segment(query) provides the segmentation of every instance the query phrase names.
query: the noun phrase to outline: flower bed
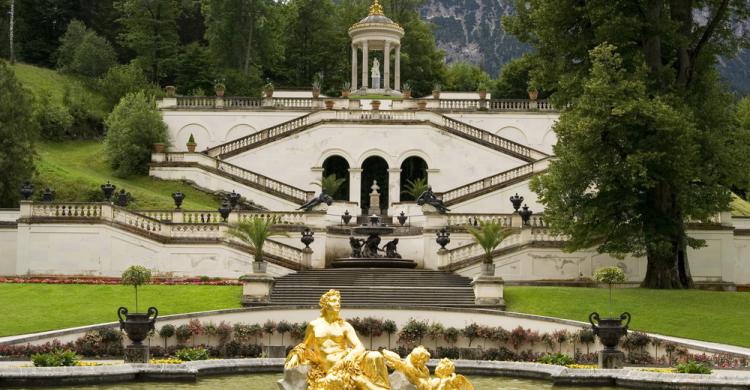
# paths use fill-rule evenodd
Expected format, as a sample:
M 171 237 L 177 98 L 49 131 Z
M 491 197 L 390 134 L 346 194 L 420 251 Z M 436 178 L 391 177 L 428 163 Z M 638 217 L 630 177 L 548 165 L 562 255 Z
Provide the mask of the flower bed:
M 121 278 L 93 277 L 16 277 L 10 278 L 4 277 L 0 277 L 0 283 L 27 283 L 50 284 L 84 284 L 107 285 L 113 285 L 122 284 Z M 151 278 L 151 284 L 166 285 L 243 285 L 238 279 L 225 279 L 204 277 L 194 278 L 157 278 Z

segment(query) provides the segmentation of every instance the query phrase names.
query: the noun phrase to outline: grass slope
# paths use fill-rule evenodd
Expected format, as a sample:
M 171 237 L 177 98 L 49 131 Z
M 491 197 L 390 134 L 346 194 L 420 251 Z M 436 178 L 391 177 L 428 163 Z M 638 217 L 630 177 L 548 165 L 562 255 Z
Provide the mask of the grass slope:
M 632 316 L 631 329 L 667 335 L 750 347 L 750 340 L 747 336 L 747 319 L 750 315 L 750 293 L 718 292 L 695 290 L 655 290 L 635 288 L 613 290 L 613 312 L 617 315 L 624 311 L 630 312 Z M 504 295 L 508 311 L 534 314 L 557 317 L 587 322 L 589 313 L 596 311 L 603 316 L 608 314 L 608 289 L 591 288 L 533 287 L 519 287 L 506 287 Z
M 747 217 L 750 216 L 750 202 L 747 201 L 732 193 L 732 201 L 730 205 L 732 210 L 732 216 L 743 216 Z
M 7 310 L 0 322 L 0 336 L 5 336 L 87 325 L 105 322 L 117 321 L 116 310 L 119 306 L 127 306 L 131 311 L 135 308 L 133 287 L 122 285 L 63 285 L 41 284 L 0 284 L 1 307 Z M 160 315 L 240 307 L 241 286 L 164 285 L 149 285 L 139 288 L 139 307 L 141 311 L 150 306 L 157 307 Z
M 187 195 L 182 208 L 190 210 L 215 210 L 219 205 L 219 201 L 212 195 L 197 190 L 182 182 L 161 180 L 147 176 L 137 176 L 126 178 L 116 178 L 107 163 L 103 143 L 98 141 L 68 141 L 66 142 L 43 142 L 38 144 L 36 165 L 41 183 L 48 185 L 56 191 L 58 200 L 73 201 L 90 201 L 102 199 L 100 185 L 109 180 L 119 189 L 124 188 L 135 198 L 130 207 L 144 209 L 173 209 L 174 205 L 171 194 L 179 190 Z
M 17 63 L 12 66 L 16 75 L 20 82 L 33 93 L 35 97 L 39 97 L 45 90 L 50 93 L 52 101 L 62 105 L 66 88 L 82 89 L 92 96 L 90 100 L 96 104 L 96 108 L 106 112 L 108 108 L 105 100 L 97 91 L 92 88 L 92 81 L 81 79 L 71 75 L 60 73 L 55 70 L 21 63 Z

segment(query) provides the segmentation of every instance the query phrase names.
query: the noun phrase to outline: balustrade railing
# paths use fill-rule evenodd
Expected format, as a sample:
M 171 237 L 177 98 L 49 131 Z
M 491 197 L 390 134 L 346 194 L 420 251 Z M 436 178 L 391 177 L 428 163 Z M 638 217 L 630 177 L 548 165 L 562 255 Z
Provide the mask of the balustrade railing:
M 278 136 L 285 133 L 290 132 L 308 124 L 310 119 L 310 114 L 305 115 L 277 125 L 217 146 L 211 148 L 206 152 L 209 156 L 214 157 L 237 151 L 246 148 L 270 138 Z
M 193 224 L 216 224 L 222 222 L 222 219 L 218 211 L 187 211 L 183 213 L 183 219 L 184 223 Z
M 136 229 L 151 233 L 162 235 L 163 231 L 168 237 L 169 228 L 160 221 L 153 218 L 136 213 L 128 211 L 122 208 L 114 207 L 112 211 L 112 218 L 113 222 L 119 223 Z
M 302 203 L 306 202 L 312 194 L 298 188 L 264 176 L 223 161 L 217 161 L 217 169 L 228 174 L 246 181 L 263 187 L 268 190 L 273 191 L 277 193 L 286 195 Z
M 353 121 L 365 120 L 400 121 L 413 121 L 417 119 L 417 116 L 415 112 L 407 111 L 335 111 L 335 120 L 355 120 Z
M 224 99 L 224 107 L 230 109 L 234 109 L 257 108 L 262 107 L 262 98 L 240 97 L 228 97 Z
M 165 222 L 171 222 L 173 219 L 173 210 L 139 210 L 135 213 L 160 221 Z
M 512 227 L 512 214 L 467 214 L 469 213 L 455 214 L 451 213 L 446 215 L 449 226 L 469 226 L 471 227 L 478 226 L 483 222 L 488 222 L 495 221 L 500 223 L 504 227 Z
M 177 238 L 209 239 L 221 239 L 225 237 L 224 233 L 221 229 L 221 225 L 215 224 L 178 223 L 170 225 L 171 232 L 170 237 Z
M 471 137 L 491 144 L 503 149 L 524 157 L 529 160 L 542 158 L 546 156 L 542 153 L 517 143 L 457 120 L 443 116 L 443 125 L 451 129 L 459 132 Z
M 85 203 L 72 202 L 68 203 L 34 203 L 31 207 L 31 217 L 73 218 L 100 218 L 102 214 L 102 205 L 95 203 Z
M 530 174 L 534 172 L 533 164 L 526 164 L 498 174 L 484 178 L 468 184 L 446 191 L 442 193 L 442 199 L 445 203 L 465 196 L 477 193 L 484 190 Z
M 214 108 L 216 104 L 216 99 L 213 97 L 182 96 L 181 96 L 176 98 L 177 106 L 179 108 Z
M 483 101 L 476 99 L 439 99 L 439 108 L 447 110 L 466 110 L 471 111 L 476 110 L 480 108 Z
M 268 219 L 273 219 L 276 224 L 285 225 L 306 225 L 306 215 L 303 211 L 295 212 L 273 212 L 263 211 L 259 212 L 251 211 L 241 211 L 238 215 L 239 222 L 246 222 L 256 217 Z
M 275 107 L 292 108 L 312 108 L 315 99 L 311 98 L 273 98 L 273 104 Z

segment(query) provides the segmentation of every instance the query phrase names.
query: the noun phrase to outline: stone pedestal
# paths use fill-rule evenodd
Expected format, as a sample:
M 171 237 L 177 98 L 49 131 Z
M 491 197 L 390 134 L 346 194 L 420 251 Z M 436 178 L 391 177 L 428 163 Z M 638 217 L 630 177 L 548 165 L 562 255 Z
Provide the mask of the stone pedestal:
M 495 264 L 493 263 L 483 263 L 485 262 L 481 263 L 481 275 L 488 276 L 495 276 Z
M 307 376 L 310 366 L 308 365 L 300 365 L 296 367 L 291 369 L 284 369 L 284 378 L 278 381 L 277 383 L 280 390 L 307 390 Z
M 146 345 L 130 345 L 125 348 L 124 355 L 124 359 L 125 363 L 143 363 L 145 364 L 149 362 L 150 355 L 149 354 L 149 347 Z
M 313 251 L 311 248 L 307 247 L 302 249 L 303 255 L 302 261 L 302 265 L 306 267 L 311 267 L 312 265 L 312 257 Z
M 272 276 L 265 274 L 249 274 L 241 276 L 240 280 L 243 284 L 243 293 L 241 301 L 242 305 L 257 305 L 268 304 L 274 280 Z
M 599 368 L 604 369 L 622 369 L 624 365 L 625 359 L 625 354 L 621 351 L 615 351 L 603 350 L 598 353 L 598 364 Z
M 380 202 L 380 195 L 378 190 L 381 188 L 377 185 L 377 181 L 375 179 L 371 188 L 372 191 L 369 195 L 369 201 L 370 199 L 369 205 L 368 214 L 373 215 L 381 215 Z
M 503 290 L 504 292 L 504 281 L 502 277 L 497 276 L 479 275 L 471 283 L 474 291 L 475 299 L 475 304 L 480 305 L 488 305 L 504 307 Z

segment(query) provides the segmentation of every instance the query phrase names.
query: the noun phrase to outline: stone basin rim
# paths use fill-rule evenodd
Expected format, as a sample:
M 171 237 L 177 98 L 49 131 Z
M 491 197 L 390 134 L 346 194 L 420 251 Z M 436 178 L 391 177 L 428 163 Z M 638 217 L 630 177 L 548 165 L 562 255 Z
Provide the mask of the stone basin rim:
M 203 376 L 219 375 L 263 373 L 278 373 L 282 371 L 284 359 L 255 358 L 257 359 L 223 359 L 189 362 L 174 365 L 166 364 L 157 365 L 145 364 L 121 364 L 106 366 L 40 368 L 30 367 L 0 367 L 0 387 L 28 387 L 47 386 L 51 384 L 76 385 L 152 380 L 183 381 L 194 381 Z M 750 384 L 750 374 L 746 377 L 731 377 L 727 376 L 655 373 L 630 369 L 614 370 L 596 370 L 574 369 L 536 363 L 493 361 L 480 361 L 454 360 L 458 373 L 473 375 L 496 376 L 548 380 L 556 385 L 601 386 L 614 386 L 628 388 L 674 389 L 676 384 L 686 388 L 717 389 L 747 389 Z M 438 360 L 432 359 L 427 365 L 432 369 L 437 365 Z

